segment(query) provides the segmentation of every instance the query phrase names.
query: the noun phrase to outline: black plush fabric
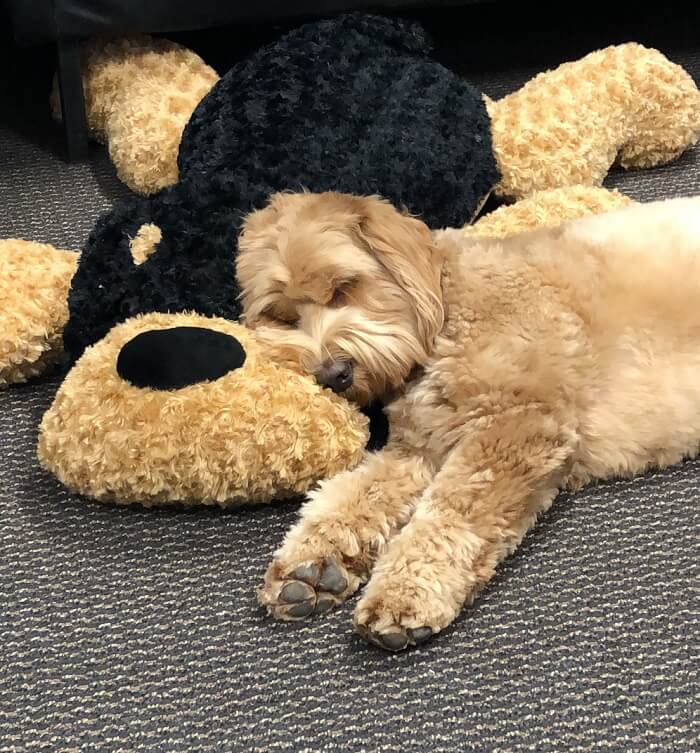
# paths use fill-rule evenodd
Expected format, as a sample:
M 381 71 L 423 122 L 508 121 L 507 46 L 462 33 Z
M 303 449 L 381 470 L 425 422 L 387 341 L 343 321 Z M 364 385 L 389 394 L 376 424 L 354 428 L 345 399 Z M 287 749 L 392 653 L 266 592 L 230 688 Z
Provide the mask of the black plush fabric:
M 70 318 L 64 334 L 67 350 L 73 358 L 106 334 L 114 324 L 140 312 L 194 310 L 202 314 L 236 318 L 239 314 L 235 269 L 236 240 L 243 215 L 262 204 L 272 192 L 285 189 L 334 190 L 359 194 L 379 194 L 419 215 L 432 227 L 462 224 L 470 219 L 483 198 L 498 179 L 487 113 L 479 92 L 431 58 L 431 41 L 419 24 L 359 13 L 302 25 L 232 68 L 199 105 L 183 135 L 179 159 L 180 183 L 149 200 L 135 198 L 120 204 L 99 220 L 86 245 L 69 296 Z M 146 221 L 159 225 L 163 237 L 155 252 L 140 266 L 132 261 L 128 241 Z
M 172 390 L 206 381 L 215 380 L 245 364 L 246 353 L 239 341 L 230 335 L 211 329 L 200 327 L 183 326 L 162 330 L 153 330 L 140 333 L 122 347 L 117 360 L 117 372 L 121 378 L 140 388 L 151 388 L 159 390 Z

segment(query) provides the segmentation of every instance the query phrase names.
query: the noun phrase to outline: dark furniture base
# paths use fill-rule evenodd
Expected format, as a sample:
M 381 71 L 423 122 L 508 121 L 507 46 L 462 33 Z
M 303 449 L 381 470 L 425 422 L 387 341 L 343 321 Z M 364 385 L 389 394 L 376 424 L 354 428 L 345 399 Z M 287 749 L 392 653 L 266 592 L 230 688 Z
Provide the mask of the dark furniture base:
M 58 76 L 61 106 L 67 156 L 70 161 L 77 161 L 86 159 L 88 155 L 88 133 L 81 70 L 81 54 L 82 40 L 59 40 L 57 48 Z

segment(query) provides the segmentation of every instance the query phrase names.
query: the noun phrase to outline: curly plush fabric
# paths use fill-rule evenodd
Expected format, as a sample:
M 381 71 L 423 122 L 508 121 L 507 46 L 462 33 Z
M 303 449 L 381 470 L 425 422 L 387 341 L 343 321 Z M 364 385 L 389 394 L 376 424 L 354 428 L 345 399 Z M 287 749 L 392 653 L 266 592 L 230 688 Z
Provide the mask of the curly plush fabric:
M 89 348 L 69 372 L 41 423 L 37 454 L 43 466 L 72 490 L 100 500 L 149 505 L 172 502 L 229 506 L 246 502 L 266 502 L 306 491 L 319 480 L 360 463 L 369 435 L 367 418 L 346 400 L 320 388 L 311 377 L 299 375 L 269 360 L 253 332 L 236 323 L 189 314 L 151 314 L 133 318 L 115 327 L 104 340 Z M 141 389 L 119 377 L 115 364 L 123 347 L 141 333 L 177 327 L 203 327 L 234 337 L 245 349 L 245 363 L 219 378 L 172 390 Z
M 194 109 L 219 78 L 216 72 L 193 52 L 171 41 L 142 35 L 105 41 L 101 39 L 92 40 L 85 48 L 82 64 L 87 123 L 92 137 L 107 146 L 119 178 L 135 192 L 150 195 L 178 181 L 177 156 L 183 130 Z M 55 80 L 51 96 L 52 113 L 58 120 L 61 116 L 58 88 Z
M 555 225 L 582 217 L 614 210 L 632 204 L 633 200 L 616 190 L 587 186 L 574 186 L 535 192 L 532 196 L 510 205 L 502 206 L 482 217 L 472 225 L 463 228 L 464 235 L 497 238 L 504 238 L 524 232 Z
M 430 42 L 421 27 L 401 20 L 358 14 L 303 25 L 236 66 L 220 80 L 198 106 L 184 132 L 179 155 L 179 183 L 149 200 L 134 199 L 120 205 L 98 222 L 83 251 L 70 294 L 70 317 L 65 334 L 66 347 L 73 357 L 104 336 L 115 323 L 145 311 L 192 311 L 236 320 L 240 312 L 234 275 L 236 241 L 242 217 L 278 190 L 336 190 L 360 194 L 378 194 L 422 217 L 430 226 L 461 225 L 470 220 L 499 178 L 491 143 L 489 119 L 483 99 L 477 90 L 430 58 Z M 144 224 L 156 225 L 163 236 L 147 259 L 135 260 L 130 244 Z
M 0 388 L 32 378 L 59 360 L 62 353 L 62 332 L 68 316 L 67 294 L 71 278 L 76 268 L 78 256 L 75 252 L 57 249 L 50 245 L 15 239 L 0 240 L 0 363 Z
M 487 101 L 493 127 L 493 143 L 502 177 L 496 193 L 515 199 L 527 197 L 535 191 L 579 184 L 600 186 L 611 167 L 617 161 L 625 168 L 648 167 L 672 161 L 700 138 L 700 92 L 689 74 L 658 51 L 633 43 L 605 48 L 536 76 L 516 92 L 498 101 Z

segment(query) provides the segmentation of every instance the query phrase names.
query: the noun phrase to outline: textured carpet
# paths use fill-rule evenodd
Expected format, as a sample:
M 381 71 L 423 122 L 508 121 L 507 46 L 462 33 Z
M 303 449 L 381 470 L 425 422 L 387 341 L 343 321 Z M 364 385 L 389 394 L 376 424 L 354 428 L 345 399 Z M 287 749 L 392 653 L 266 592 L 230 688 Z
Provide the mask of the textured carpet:
M 57 386 L 55 377 L 0 393 L 0 753 L 91 751 L 112 753 L 211 752 L 498 752 L 627 751 L 690 753 L 698 750 L 698 566 L 700 522 L 700 463 L 692 462 L 629 482 L 599 485 L 559 500 L 503 568 L 482 598 L 440 637 L 419 650 L 391 657 L 353 637 L 348 626 L 352 604 L 324 619 L 303 626 L 273 623 L 257 608 L 253 593 L 268 559 L 297 512 L 290 504 L 225 513 L 117 509 L 74 497 L 38 468 L 34 452 L 37 426 Z M 16 235 L 78 248 L 98 213 L 124 192 L 99 148 L 90 166 L 66 166 L 55 155 L 53 137 L 39 126 L 41 116 L 19 116 L 0 125 L 0 237 Z M 639 199 L 700 193 L 700 150 L 696 149 L 671 167 L 611 177 L 610 182 Z M 493 95 L 513 89 L 536 70 L 524 54 L 478 70 L 466 46 L 461 59 L 473 79 Z M 700 79 L 700 51 L 670 41 L 661 48 Z M 446 39 L 445 58 L 460 57 L 454 40 Z M 0 117 L 7 119 L 8 103 L 0 101 Z

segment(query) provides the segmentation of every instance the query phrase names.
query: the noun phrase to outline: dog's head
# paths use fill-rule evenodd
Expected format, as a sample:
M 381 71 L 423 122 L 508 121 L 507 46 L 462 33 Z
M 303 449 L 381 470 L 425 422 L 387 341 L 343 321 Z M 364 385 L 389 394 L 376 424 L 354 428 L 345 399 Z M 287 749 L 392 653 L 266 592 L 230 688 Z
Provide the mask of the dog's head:
M 282 193 L 273 195 L 266 207 L 247 216 L 239 242 L 237 269 L 246 323 L 275 346 L 275 356 L 299 364 L 326 386 L 362 404 L 384 397 L 401 387 L 413 369 L 427 360 L 444 320 L 441 290 L 441 260 L 428 227 L 420 221 L 397 211 L 389 203 L 374 197 L 362 197 L 331 192 L 325 193 Z

